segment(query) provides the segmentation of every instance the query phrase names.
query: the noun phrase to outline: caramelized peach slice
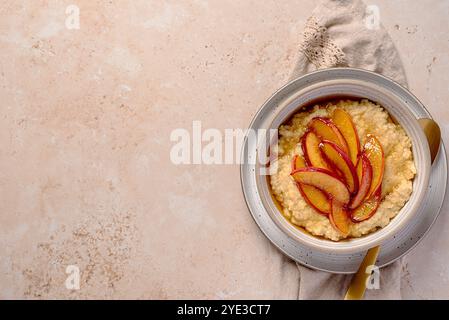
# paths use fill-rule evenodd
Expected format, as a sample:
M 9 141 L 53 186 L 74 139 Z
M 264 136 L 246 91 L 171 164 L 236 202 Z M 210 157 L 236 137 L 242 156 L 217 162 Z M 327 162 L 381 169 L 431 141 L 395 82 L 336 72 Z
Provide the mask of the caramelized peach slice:
M 317 136 L 323 140 L 327 140 L 333 142 L 339 146 L 345 153 L 348 153 L 348 147 L 346 141 L 341 133 L 337 127 L 333 124 L 331 120 L 326 118 L 316 117 L 309 122 L 308 126 Z
M 331 214 L 329 215 L 329 219 L 333 227 L 336 229 L 346 237 L 349 233 L 350 229 L 350 224 L 351 222 L 348 213 L 343 204 L 334 199 L 332 200 L 331 201 Z
M 361 159 L 363 154 L 362 153 L 359 157 L 356 168 L 357 175 L 359 180 L 359 186 L 361 185 L 363 173 L 363 164 Z M 366 158 L 366 155 L 365 156 Z
M 358 191 L 359 183 L 356 170 L 350 158 L 339 146 L 332 142 L 325 140 L 320 145 L 320 147 L 323 152 L 328 163 L 329 163 L 339 171 L 342 175 L 350 193 L 355 193 Z
M 365 143 L 363 152 L 369 160 L 372 167 L 372 180 L 370 188 L 367 197 L 369 197 L 381 186 L 383 177 L 385 161 L 384 157 L 384 153 L 381 145 L 377 138 L 373 135 L 369 134 Z
M 325 169 L 312 167 L 308 167 L 306 168 L 301 168 L 297 169 L 291 173 L 292 176 L 296 182 L 307 185 L 310 185 L 319 189 L 326 193 L 330 198 L 339 201 L 340 203 L 347 204 L 350 199 L 350 194 L 345 184 L 337 177 L 330 171 Z
M 307 203 L 319 213 L 328 216 L 330 213 L 331 208 L 328 196 L 322 191 L 314 186 L 302 184 L 297 182 L 296 184 L 298 189 Z M 304 168 L 306 165 L 304 160 L 300 155 L 295 155 L 293 159 L 292 166 L 292 171 L 300 168 Z
M 319 145 L 321 142 L 320 138 L 312 131 L 307 131 L 303 137 L 301 142 L 304 155 L 308 165 L 311 166 L 321 168 L 330 169 L 321 152 Z
M 317 188 L 313 186 L 299 183 L 296 184 L 300 192 L 307 203 L 319 213 L 327 216 L 331 213 L 331 208 L 330 201 L 328 197 L 324 192 Z
M 381 200 L 381 187 L 379 187 L 375 193 L 370 198 L 365 200 L 362 204 L 355 209 L 350 212 L 350 219 L 354 222 L 358 223 L 366 220 L 373 216 L 377 210 L 380 204 Z
M 336 108 L 332 116 L 332 120 L 335 125 L 339 130 L 347 143 L 349 151 L 348 153 L 353 164 L 355 166 L 357 162 L 358 157 L 360 150 L 360 143 L 358 135 L 355 127 L 351 117 L 346 111 L 340 108 Z
M 357 168 L 359 172 L 359 167 L 361 172 L 357 174 L 360 176 L 360 184 L 359 189 L 357 193 L 353 198 L 350 203 L 349 208 L 354 209 L 360 205 L 363 201 L 368 193 L 371 186 L 372 176 L 372 167 L 366 155 L 362 152 Z
M 293 158 L 292 163 L 292 172 L 296 170 L 297 169 L 301 168 L 306 167 L 306 165 L 305 161 L 303 157 L 299 155 L 295 155 Z

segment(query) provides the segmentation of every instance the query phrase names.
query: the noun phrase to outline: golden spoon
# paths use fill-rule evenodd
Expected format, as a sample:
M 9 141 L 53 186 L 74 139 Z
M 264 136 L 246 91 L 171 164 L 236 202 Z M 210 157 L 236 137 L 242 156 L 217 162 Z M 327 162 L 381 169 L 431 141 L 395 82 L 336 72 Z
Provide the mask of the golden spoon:
M 371 274 L 366 272 L 368 266 L 375 265 L 380 249 L 379 245 L 368 250 L 366 255 L 355 275 L 354 275 L 344 298 L 346 300 L 359 300 L 363 298 L 365 292 L 368 279 Z M 440 129 L 437 123 L 431 119 L 419 119 L 418 121 L 428 141 L 432 164 L 438 153 L 441 137 Z

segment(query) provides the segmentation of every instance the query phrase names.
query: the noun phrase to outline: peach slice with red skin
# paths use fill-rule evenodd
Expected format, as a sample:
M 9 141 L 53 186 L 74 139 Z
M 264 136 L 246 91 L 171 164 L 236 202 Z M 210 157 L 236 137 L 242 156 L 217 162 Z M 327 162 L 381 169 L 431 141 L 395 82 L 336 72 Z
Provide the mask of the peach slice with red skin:
M 331 213 L 331 208 L 330 201 L 328 197 L 324 192 L 317 188 L 313 186 L 299 183 L 296 183 L 299 190 L 306 202 L 319 213 L 323 215 L 327 216 Z
M 301 141 L 301 144 L 306 161 L 309 166 L 327 169 L 331 169 L 323 157 L 319 146 L 321 142 L 320 138 L 312 131 L 306 132 Z
M 339 130 L 347 143 L 348 149 L 348 154 L 354 166 L 357 164 L 358 157 L 360 152 L 360 143 L 357 131 L 350 115 L 343 109 L 339 108 L 334 110 L 332 116 L 332 120 L 335 125 Z
M 323 140 L 327 140 L 333 142 L 339 146 L 345 153 L 348 153 L 348 146 L 346 141 L 342 134 L 339 130 L 333 123 L 329 118 L 316 117 L 311 120 L 308 124 L 308 126 L 317 136 Z
M 328 170 L 321 168 L 309 167 L 297 169 L 290 174 L 296 182 L 307 185 L 310 185 L 319 189 L 326 193 L 330 198 L 338 201 L 343 204 L 348 204 L 350 198 L 350 194 L 345 184 L 332 172 Z
M 329 199 L 326 193 L 315 187 L 310 185 L 307 185 L 296 182 L 296 185 L 301 194 L 306 202 L 319 213 L 327 216 L 330 214 L 331 208 Z M 295 155 L 292 162 L 292 171 L 295 171 L 296 169 L 303 168 L 306 166 L 304 159 L 300 155 Z
M 307 166 L 305 161 L 303 157 L 299 155 L 294 155 L 292 162 L 292 172 L 296 170 L 296 169 L 303 168 Z
M 347 185 L 349 192 L 353 194 L 357 192 L 359 187 L 359 181 L 356 170 L 350 158 L 339 146 L 334 143 L 330 141 L 325 140 L 319 145 L 324 155 L 327 162 L 337 169 L 338 172 L 340 172 Z
M 369 191 L 371 186 L 372 176 L 372 167 L 370 162 L 366 155 L 362 153 L 359 160 L 358 167 L 358 172 L 360 169 L 360 173 L 358 173 L 360 181 L 359 189 L 356 195 L 352 199 L 349 206 L 350 209 L 354 209 L 358 207 L 362 203 Z
M 293 158 L 291 175 L 295 181 L 298 189 L 307 203 L 319 213 L 328 217 L 333 227 L 346 237 L 350 234 L 350 224 L 365 221 L 374 215 L 381 202 L 381 191 L 385 162 L 385 157 L 381 144 L 375 136 L 368 134 L 362 151 L 360 151 L 360 141 L 355 127 L 351 117 L 344 109 L 337 108 L 332 115 L 332 119 L 319 117 L 313 118 L 308 124 L 308 130 L 301 139 L 304 157 L 297 155 Z
M 353 222 L 358 223 L 366 220 L 373 216 L 377 210 L 380 204 L 381 200 L 381 185 L 372 196 L 364 201 L 362 204 L 353 210 L 350 211 L 350 218 Z
M 369 134 L 365 143 L 364 148 L 362 152 L 366 155 L 372 167 L 372 180 L 370 188 L 368 193 L 366 197 L 370 198 L 369 197 L 374 194 L 375 191 L 378 190 L 382 183 L 383 175 L 384 171 L 385 159 L 383 149 L 380 143 L 376 137 L 370 134 Z
M 348 215 L 348 213 L 344 205 L 338 201 L 332 198 L 331 203 L 331 214 L 329 215 L 329 219 L 333 227 L 341 233 L 345 237 L 349 235 L 351 221 Z
M 363 168 L 361 159 L 363 154 L 360 154 L 356 167 L 356 170 L 359 181 L 359 186 L 361 185 L 363 173 Z M 366 158 L 366 155 L 365 156 Z

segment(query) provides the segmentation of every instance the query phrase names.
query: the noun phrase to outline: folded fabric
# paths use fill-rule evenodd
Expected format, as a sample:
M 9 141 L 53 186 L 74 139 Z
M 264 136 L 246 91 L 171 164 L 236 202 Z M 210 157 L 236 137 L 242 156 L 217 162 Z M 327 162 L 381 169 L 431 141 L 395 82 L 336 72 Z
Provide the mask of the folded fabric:
M 388 34 L 380 23 L 379 7 L 375 6 L 367 6 L 360 0 L 324 0 L 319 3 L 306 23 L 300 44 L 298 54 L 297 63 L 291 77 L 293 79 L 308 72 L 318 69 L 345 66 L 367 69 L 387 76 L 405 86 L 407 85 L 406 77 L 400 57 L 391 39 Z M 332 274 L 320 271 L 313 270 L 298 264 L 300 274 L 299 299 L 343 299 L 352 276 Z M 367 290 L 365 299 L 401 299 L 400 284 L 402 262 L 400 260 L 380 270 L 380 289 Z

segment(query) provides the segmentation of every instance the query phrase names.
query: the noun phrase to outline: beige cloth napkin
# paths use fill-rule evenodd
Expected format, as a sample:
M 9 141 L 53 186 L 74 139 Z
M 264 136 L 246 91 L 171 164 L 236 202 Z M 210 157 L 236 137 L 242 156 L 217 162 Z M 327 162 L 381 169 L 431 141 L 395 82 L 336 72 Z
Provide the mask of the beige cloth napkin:
M 379 22 L 381 11 L 375 6 L 367 6 L 360 0 L 322 0 L 314 10 L 311 16 L 306 23 L 300 46 L 298 61 L 291 77 L 292 79 L 313 70 L 341 66 L 355 67 L 374 71 L 390 77 L 403 85 L 407 84 L 405 74 L 401 60 L 390 37 Z M 352 276 L 338 275 L 313 270 L 298 264 L 300 274 L 299 299 L 343 299 Z M 400 285 L 402 264 L 400 260 L 380 270 L 380 288 L 376 290 L 372 289 L 366 292 L 365 299 L 401 299 Z

